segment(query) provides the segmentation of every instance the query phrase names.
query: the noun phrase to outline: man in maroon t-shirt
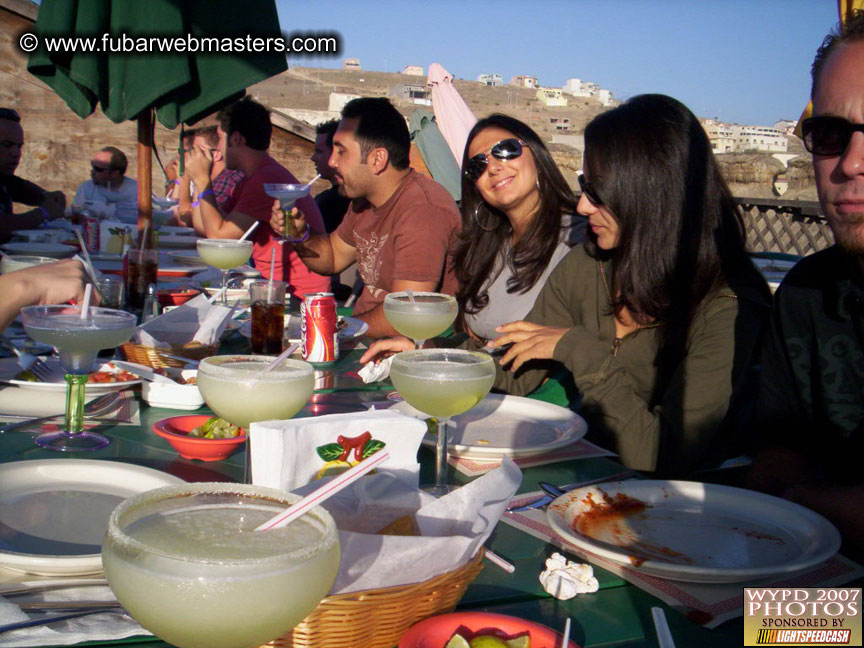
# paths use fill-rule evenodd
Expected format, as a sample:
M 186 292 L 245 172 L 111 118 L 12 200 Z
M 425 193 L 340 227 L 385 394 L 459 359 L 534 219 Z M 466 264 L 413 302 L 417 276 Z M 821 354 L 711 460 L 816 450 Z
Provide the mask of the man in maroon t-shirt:
M 211 180 L 212 156 L 209 146 L 196 145 L 187 162 L 188 174 L 199 190 L 198 198 L 201 218 L 207 238 L 218 239 L 239 239 L 256 220 L 261 223 L 249 238 L 253 241 L 253 257 L 256 269 L 266 278 L 270 278 L 271 251 L 275 249 L 274 279 L 288 282 L 291 293 L 302 298 L 307 293 L 327 291 L 330 284 L 329 277 L 319 275 L 309 269 L 300 259 L 290 244 L 279 242 L 279 237 L 269 225 L 272 200 L 264 191 L 264 183 L 298 183 L 297 178 L 267 154 L 272 130 L 269 113 L 263 105 L 245 97 L 219 112 L 217 132 L 219 137 L 219 148 L 227 168 L 241 170 L 245 176 L 238 184 L 230 198 L 220 207 L 215 196 Z M 323 223 L 318 209 L 313 199 L 307 196 L 296 203 L 310 216 L 309 220 L 312 232 L 324 233 Z
M 328 236 L 311 234 L 306 243 L 295 245 L 300 257 L 310 269 L 323 274 L 338 273 L 356 262 L 365 286 L 354 308 L 354 315 L 368 324 L 371 338 L 398 335 L 382 313 L 386 293 L 406 290 L 433 291 L 455 294 L 456 284 L 448 263 L 448 252 L 462 222 L 454 200 L 443 186 L 413 171 L 409 165 L 410 136 L 404 119 L 386 98 L 360 98 L 347 103 L 333 141 L 333 152 L 328 164 L 335 169 L 335 181 L 341 193 L 353 201 L 340 226 Z M 302 233 L 306 231 L 305 207 L 299 203 L 294 222 Z M 277 204 L 271 201 L 271 226 L 280 227 L 284 220 Z

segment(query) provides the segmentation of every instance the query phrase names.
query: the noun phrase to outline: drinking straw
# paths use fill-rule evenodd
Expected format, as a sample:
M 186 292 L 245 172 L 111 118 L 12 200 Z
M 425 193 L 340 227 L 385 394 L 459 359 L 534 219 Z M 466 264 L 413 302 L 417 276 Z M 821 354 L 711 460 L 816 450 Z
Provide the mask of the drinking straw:
M 337 476 L 269 520 L 257 527 L 254 531 L 270 530 L 282 527 L 306 513 L 313 507 L 322 503 L 391 457 L 387 450 L 380 450 L 353 467 Z
M 83 238 L 80 227 L 76 225 L 75 230 L 85 261 L 85 267 L 91 279 L 94 283 L 98 283 L 89 253 Z
M 80 317 L 82 321 L 86 321 L 89 317 L 89 309 L 92 296 L 92 292 L 93 284 L 87 283 L 85 287 L 84 297 L 82 303 L 82 308 Z
M 509 562 L 488 548 L 485 548 L 485 558 L 508 573 L 514 573 L 516 568 L 513 564 Z
M 409 298 L 411 305 L 416 304 L 416 301 L 414 296 L 414 292 L 411 290 L 405 290 L 406 293 Z
M 221 288 L 215 293 L 208 298 L 208 303 L 213 304 L 217 299 L 221 298 L 222 294 L 227 291 L 227 286 L 222 288 Z
M 272 370 L 280 364 L 287 358 L 296 351 L 299 346 L 299 343 L 294 343 L 285 350 L 275 359 L 261 371 L 268 372 Z
M 254 231 L 257 227 L 259 225 L 260 221 L 255 221 L 239 240 L 241 241 L 245 241 Z
M 270 270 L 268 288 L 267 297 L 267 301 L 268 305 L 272 302 L 273 298 L 273 285 L 275 265 L 275 261 L 276 247 L 274 246 L 271 250 Z
M 309 187 L 320 178 L 321 178 L 321 174 L 319 172 L 313 179 L 303 186 L 304 189 L 308 187 Z
M 140 243 L 140 250 L 143 252 L 145 248 L 145 243 L 148 237 L 149 231 L 149 224 L 146 224 L 141 236 Z
M 675 644 L 670 631 L 664 610 L 658 607 L 652 607 L 651 612 L 657 634 L 659 648 L 675 648 Z
M 566 620 L 562 644 L 562 648 L 569 648 L 569 638 L 571 627 L 571 618 L 568 617 Z

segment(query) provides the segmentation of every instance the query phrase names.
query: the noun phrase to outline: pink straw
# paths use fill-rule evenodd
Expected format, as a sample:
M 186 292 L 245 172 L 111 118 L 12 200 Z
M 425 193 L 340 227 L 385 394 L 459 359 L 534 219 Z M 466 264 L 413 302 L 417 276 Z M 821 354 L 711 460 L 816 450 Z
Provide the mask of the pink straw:
M 291 506 L 256 528 L 255 531 L 271 530 L 282 527 L 306 513 L 312 508 L 328 499 L 391 457 L 387 450 L 380 450 L 347 471 L 338 475 Z
M 516 569 L 515 566 L 488 548 L 485 548 L 484 557 L 492 563 L 508 573 L 514 573 Z

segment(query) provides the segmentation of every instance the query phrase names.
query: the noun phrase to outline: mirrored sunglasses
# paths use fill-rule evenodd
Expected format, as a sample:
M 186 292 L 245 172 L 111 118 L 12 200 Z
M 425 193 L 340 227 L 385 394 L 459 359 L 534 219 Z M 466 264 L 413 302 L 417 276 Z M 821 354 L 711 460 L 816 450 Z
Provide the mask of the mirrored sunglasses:
M 826 116 L 806 118 L 802 123 L 802 130 L 804 137 L 804 143 L 807 150 L 815 155 L 834 156 L 841 155 L 846 149 L 855 131 L 864 133 L 864 124 L 854 124 L 840 117 Z
M 514 159 L 520 157 L 526 144 L 522 141 L 516 138 L 508 138 L 498 142 L 490 149 L 489 153 L 495 158 L 502 161 Z M 468 179 L 475 183 L 481 177 L 488 167 L 488 155 L 485 153 L 481 153 L 470 158 L 464 171 Z

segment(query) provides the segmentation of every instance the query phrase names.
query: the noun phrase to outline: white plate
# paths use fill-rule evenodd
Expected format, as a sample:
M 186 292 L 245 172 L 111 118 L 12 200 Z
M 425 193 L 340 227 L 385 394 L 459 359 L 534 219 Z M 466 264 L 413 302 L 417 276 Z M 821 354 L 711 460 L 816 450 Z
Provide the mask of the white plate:
M 793 573 L 821 563 L 836 554 L 840 545 L 840 535 L 834 526 L 820 515 L 791 502 L 760 493 L 732 487 L 681 481 L 649 481 L 633 480 L 580 488 L 560 497 L 547 508 L 547 515 L 553 529 L 569 542 L 603 558 L 653 576 L 673 580 L 712 583 L 741 582 Z M 632 506 L 623 511 L 601 505 L 619 495 Z M 598 504 L 609 512 L 598 516 Z
M 190 250 L 186 251 L 168 252 L 168 256 L 177 263 L 185 266 L 194 267 L 206 267 L 206 264 L 205 264 L 196 250 Z
M 13 232 L 14 242 L 44 243 L 59 244 L 70 239 L 69 231 L 61 229 L 34 229 L 32 230 L 16 230 Z M 76 238 L 72 234 L 71 238 Z
M 0 247 L 6 252 L 10 254 L 48 257 L 56 259 L 67 258 L 73 256 L 77 250 L 74 246 L 56 243 L 45 243 L 15 242 L 5 244 Z
M 369 328 L 367 323 L 356 318 L 350 317 L 339 317 L 345 322 L 345 326 L 337 332 L 338 339 L 349 340 L 358 337 L 364 334 Z M 284 322 L 285 334 L 288 339 L 293 340 L 300 340 L 302 336 L 301 331 L 301 321 L 299 316 L 295 315 L 286 315 Z M 251 321 L 247 320 L 240 325 L 238 330 L 240 334 L 247 338 L 251 338 Z
M 14 379 L 14 376 L 21 372 L 21 368 L 19 367 L 15 358 L 0 359 L 0 382 L 9 384 L 28 389 L 46 391 L 66 391 L 66 383 L 62 379 L 58 382 L 34 382 Z M 86 388 L 86 394 L 90 395 L 122 390 L 141 383 L 141 379 L 111 383 L 87 383 Z M 97 367 L 96 371 L 117 371 L 104 363 Z M 55 358 L 49 358 L 44 361 L 50 365 L 59 365 L 59 361 Z
M 587 431 L 587 425 L 582 417 L 565 408 L 538 400 L 514 396 L 491 394 L 466 413 L 452 417 L 449 428 L 448 449 L 452 456 L 486 458 L 503 456 L 524 457 L 542 454 L 570 444 L 583 437 Z M 413 417 L 426 419 L 430 416 L 420 411 L 404 401 L 394 405 L 391 409 Z M 422 444 L 433 448 L 436 443 L 435 435 L 427 435 Z
M 163 237 L 167 235 L 189 236 L 195 234 L 195 230 L 191 227 L 163 225 L 159 230 L 159 236 L 160 242 Z
M 15 462 L 0 464 L 0 525 L 4 530 L 0 546 L 0 566 L 16 571 L 47 576 L 76 576 L 101 573 L 101 558 L 100 547 L 110 513 L 124 499 L 151 489 L 184 482 L 177 477 L 152 469 L 120 462 L 72 459 L 64 458 Z
M 160 233 L 158 237 L 158 245 L 160 249 L 166 249 L 171 248 L 175 249 L 190 248 L 195 248 L 196 246 L 197 237 L 186 234 L 167 234 L 163 235 Z

